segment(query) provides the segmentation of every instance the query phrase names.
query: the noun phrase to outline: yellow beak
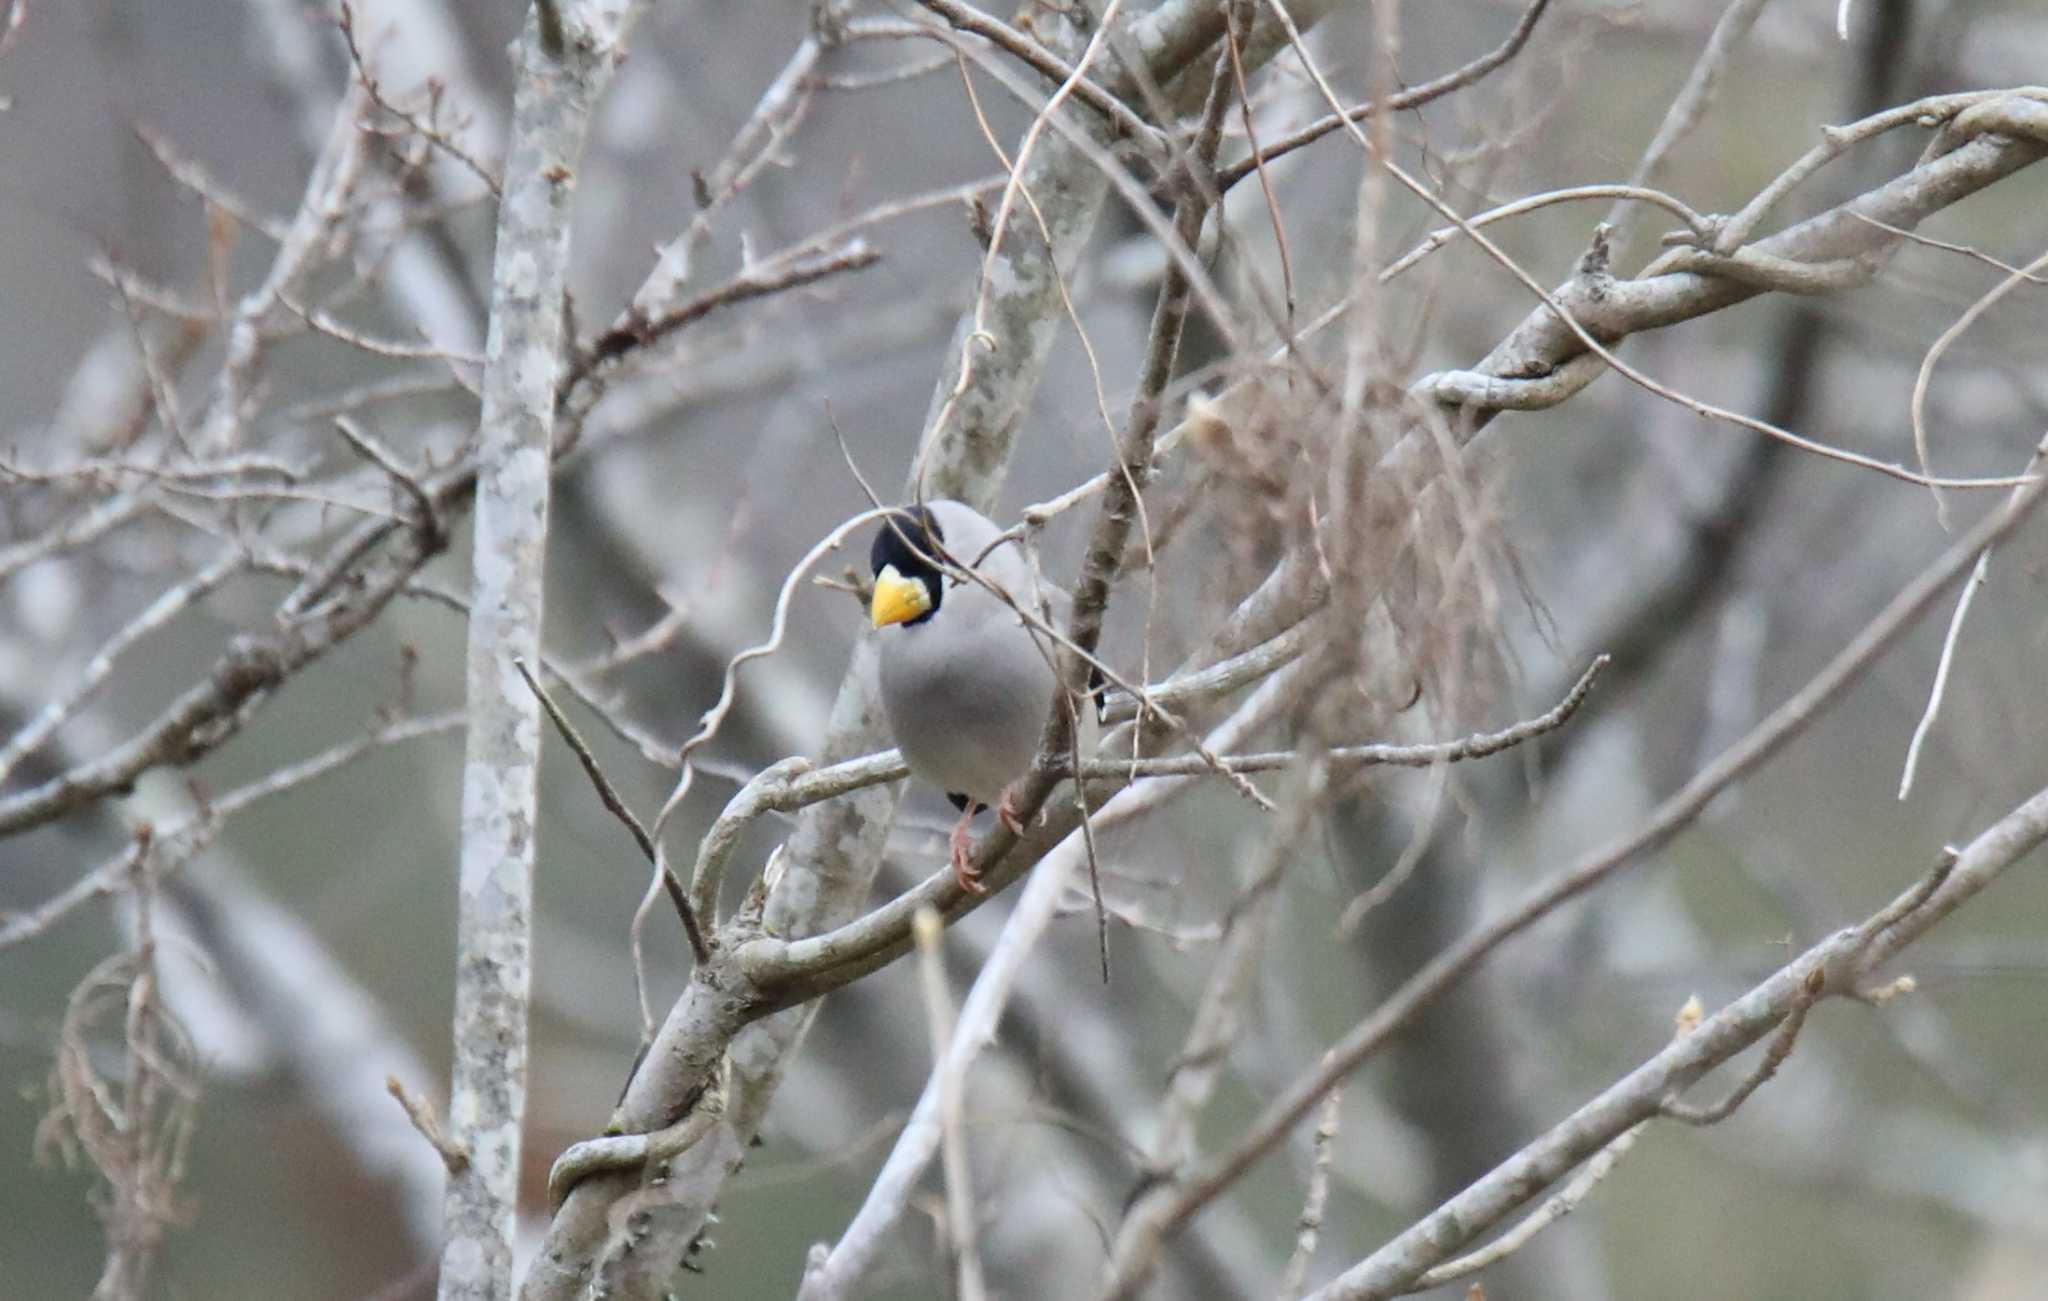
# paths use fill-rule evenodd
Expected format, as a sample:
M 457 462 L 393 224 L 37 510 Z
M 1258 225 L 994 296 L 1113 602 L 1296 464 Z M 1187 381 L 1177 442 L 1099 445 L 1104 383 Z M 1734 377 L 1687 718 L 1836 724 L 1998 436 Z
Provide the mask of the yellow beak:
M 917 618 L 932 608 L 931 596 L 925 581 L 904 578 L 893 565 L 887 565 L 876 578 L 871 599 L 870 612 L 872 626 L 877 629 Z

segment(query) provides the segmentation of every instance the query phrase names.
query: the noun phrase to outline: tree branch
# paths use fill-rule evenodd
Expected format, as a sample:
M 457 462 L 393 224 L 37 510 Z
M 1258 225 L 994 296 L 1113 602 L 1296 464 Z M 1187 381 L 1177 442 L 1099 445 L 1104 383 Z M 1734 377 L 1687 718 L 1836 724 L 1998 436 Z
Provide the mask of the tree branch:
M 2042 790 L 1982 833 L 1950 863 L 1947 859 L 1880 911 L 1820 942 L 1580 1108 L 1567 1119 L 1320 1290 L 1308 1301 L 1384 1301 L 1412 1290 L 1423 1273 L 1488 1230 L 1580 1163 L 1665 1107 L 1668 1099 L 1775 1030 L 1817 994 L 1850 995 L 1880 967 L 2048 839 L 2048 790 Z
M 2036 482 L 1983 520 L 1910 583 L 1812 680 L 1654 810 L 1637 830 L 1587 856 L 1523 897 L 1515 906 L 1427 964 L 1333 1046 L 1316 1068 L 1281 1093 L 1228 1149 L 1202 1163 L 1184 1182 L 1141 1200 L 1129 1214 L 1139 1227 L 1127 1235 L 1131 1247 L 1112 1262 L 1110 1296 L 1128 1296 L 1140 1282 L 1157 1242 L 1180 1228 L 1293 1129 L 1320 1097 L 1384 1045 L 1411 1017 L 1460 981 L 1498 946 L 1562 905 L 1662 845 L 1694 819 L 1719 792 L 1773 755 L 1804 728 L 1876 659 L 1975 559 L 1977 553 L 2017 527 L 2048 489 L 2048 480 Z

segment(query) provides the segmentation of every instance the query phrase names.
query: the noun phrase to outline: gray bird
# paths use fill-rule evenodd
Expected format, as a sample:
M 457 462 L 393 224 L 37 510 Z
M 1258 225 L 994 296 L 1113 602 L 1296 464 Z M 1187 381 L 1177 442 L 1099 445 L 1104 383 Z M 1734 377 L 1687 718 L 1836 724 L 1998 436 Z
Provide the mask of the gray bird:
M 893 735 L 911 772 L 945 791 L 962 814 L 949 839 L 950 861 L 963 888 L 984 892 L 970 862 L 969 821 L 979 807 L 993 806 L 1012 831 L 1021 834 L 1010 785 L 1029 770 L 1057 694 L 1052 643 L 1044 633 L 1032 630 L 1009 603 L 958 571 L 970 569 L 1024 609 L 1041 612 L 1054 628 L 1065 628 L 1071 603 L 1066 593 L 1033 579 L 1028 563 L 1014 541 L 990 548 L 1002 532 L 989 519 L 959 501 L 939 500 L 886 517 L 870 548 L 874 582 L 869 616 L 882 639 L 879 648 L 881 698 Z M 1092 753 L 1096 721 L 1094 708 L 1081 708 L 1082 754 Z

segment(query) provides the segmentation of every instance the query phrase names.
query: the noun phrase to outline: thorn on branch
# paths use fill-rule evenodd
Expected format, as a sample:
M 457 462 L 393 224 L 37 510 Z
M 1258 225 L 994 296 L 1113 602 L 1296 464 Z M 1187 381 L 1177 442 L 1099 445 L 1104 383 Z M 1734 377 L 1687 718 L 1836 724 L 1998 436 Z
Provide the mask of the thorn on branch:
M 865 608 L 871 599 L 872 583 L 861 575 L 853 566 L 846 566 L 840 576 L 818 575 L 813 577 L 812 582 L 816 587 L 848 593 Z
M 1584 282 L 1590 294 L 1596 299 L 1604 296 L 1605 285 L 1611 280 L 1611 243 L 1615 228 L 1611 223 L 1601 222 L 1595 226 L 1589 247 L 1578 262 L 1577 278 Z
M 977 193 L 966 200 L 969 229 L 984 254 L 991 251 L 994 239 L 993 220 L 984 196 Z
M 411 1093 L 395 1075 L 386 1075 L 385 1088 L 404 1110 L 411 1124 L 438 1154 L 449 1175 L 459 1175 L 469 1167 L 471 1156 L 466 1146 L 448 1134 L 441 1124 L 429 1100 Z

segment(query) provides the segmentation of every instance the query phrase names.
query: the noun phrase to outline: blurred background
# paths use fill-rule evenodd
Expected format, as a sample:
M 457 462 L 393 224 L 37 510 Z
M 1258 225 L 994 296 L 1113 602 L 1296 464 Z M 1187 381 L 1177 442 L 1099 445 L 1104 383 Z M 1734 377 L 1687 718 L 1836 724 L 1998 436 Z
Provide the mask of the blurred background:
M 1616 662 L 1580 716 L 1536 745 L 1450 772 L 1378 774 L 1332 809 L 1291 866 L 1203 1143 L 1217 1148 L 1405 975 L 1535 880 L 1622 831 L 1812 675 L 1949 540 L 1927 492 L 1710 423 L 1610 375 L 1557 410 L 1500 417 L 1468 455 L 1485 555 L 1460 689 L 1386 726 L 1439 735 L 1497 726 L 1547 709 L 1599 651 Z M 1691 993 L 1716 1007 L 1834 928 L 1862 917 L 2048 779 L 2048 522 L 2036 520 L 1991 561 L 1909 797 L 1896 795 L 1951 609 L 1946 601 L 1795 743 L 1656 857 L 1507 947 L 1345 1088 L 1314 1282 L 1356 1260 L 1660 1047 Z M 438 1165 L 382 1088 L 386 1073 L 433 1099 L 446 1095 L 461 732 L 441 726 L 228 817 L 162 884 L 163 992 L 190 1036 L 202 1086 L 160 1296 L 427 1296 L 438 1239 Z M 5 285 L 0 557 L 23 549 L 137 479 L 23 473 L 152 454 L 218 400 L 218 311 L 259 286 L 276 247 L 255 228 L 294 213 L 352 76 L 332 9 L 285 0 L 34 4 L 0 56 L 0 285 Z M 2048 882 L 2034 861 L 1907 955 L 1920 992 L 1879 1009 L 1828 1003 L 1778 1080 L 1718 1128 L 1655 1126 L 1577 1215 L 1486 1280 L 1495 1297 L 2025 1298 L 2048 1276 Z M 651 628 L 659 647 L 602 678 L 607 713 L 672 748 L 693 730 L 733 652 L 764 637 L 782 576 L 836 521 L 866 505 L 833 432 L 885 495 L 901 487 L 982 252 L 957 201 L 868 227 L 878 266 L 710 317 L 614 376 L 555 482 L 547 642 L 561 664 L 592 666 Z M 1115 977 L 1100 983 L 1092 913 L 1077 899 L 970 1082 L 976 1186 L 998 1214 L 982 1241 L 1000 1295 L 1045 1295 L 1094 1280 L 1260 828 L 1242 800 L 1207 797 L 1105 842 Z M 379 352 L 285 314 L 245 400 L 242 451 L 349 466 L 328 419 L 347 405 L 413 465 L 446 465 L 473 432 L 493 211 L 473 176 L 395 141 L 363 186 L 393 216 L 308 287 Z M 1819 128 L 1932 93 L 2025 83 L 2048 51 L 2048 13 L 2026 0 L 1860 0 L 1842 42 L 1831 3 L 1766 5 L 1657 184 L 1703 212 L 1733 211 L 1820 138 Z M 1557 3 L 1507 68 L 1393 125 L 1403 158 L 1466 213 L 1548 189 L 1626 179 L 1709 39 L 1720 5 Z M 1887 461 L 1913 460 L 1908 403 L 1927 347 L 2004 273 L 1958 252 L 1908 245 L 1869 289 L 1799 300 L 1778 294 L 1626 343 L 1629 360 L 1676 389 Z M 914 972 L 900 963 L 828 999 L 683 1295 L 791 1296 L 809 1243 L 838 1235 L 918 1094 L 930 1053 Z M 656 4 L 604 107 L 578 192 L 574 311 L 586 332 L 617 316 L 809 25 L 804 7 Z M 23 914 L 126 851 L 138 827 L 202 818 L 208 801 L 389 725 L 461 707 L 461 612 L 420 593 L 290 681 L 217 753 L 0 843 L 0 913 Z M 640 1032 L 624 929 L 646 879 L 639 855 L 550 736 L 542 815 L 527 1207 L 541 1226 L 547 1163 L 605 1123 Z M 692 270 L 701 283 L 874 205 L 998 172 L 951 60 L 897 41 L 832 51 L 805 117 L 713 221 Z M 75 688 L 110 638 L 240 531 L 341 529 L 353 508 L 304 498 L 226 505 L 192 485 L 103 537 L 0 571 L 0 735 Z M 124 910 L 95 902 L 0 956 L 0 1291 L 26 1298 L 90 1293 L 103 1261 L 90 1170 L 35 1151 L 73 990 L 128 940 Z M 1123 583 L 1106 644 L 1113 663 L 1158 674 L 1201 642 L 1272 557 L 1240 464 L 1181 454 L 1154 499 L 1186 518 L 1153 579 Z M 2048 299 L 2022 285 L 1945 352 L 1925 399 L 1936 470 L 1953 476 L 2017 474 L 2048 426 Z M 243 572 L 163 622 L 0 787 L 3 798 L 110 750 L 205 675 L 236 632 L 266 625 L 291 576 Z M 864 613 L 846 594 L 806 587 L 780 654 L 753 667 L 671 843 L 691 845 L 745 772 L 815 749 Z M 359 7 L 355 35 L 384 92 L 418 101 L 431 75 L 451 134 L 484 160 L 503 153 L 513 6 L 430 0 Z M 1308 1127 L 1173 1245 L 1158 1296 L 1270 1295 L 1290 1250 L 1312 1159 Z M 1410 379 L 1480 358 L 1530 310 L 1530 295 L 1479 252 L 1454 243 L 1396 282 L 1381 310 Z M 1340 297 L 1351 263 L 1360 153 L 1340 133 L 1271 168 L 1302 321 Z M 1144 226 L 1113 200 L 1071 283 L 1112 413 L 1122 418 L 1163 262 Z M 1000 496 L 1003 520 L 1101 469 L 1109 450 L 1086 354 L 1066 322 Z M 1940 214 L 1923 233 L 2024 265 L 2048 234 L 2038 166 Z M 1497 45 L 1521 6 L 1460 0 L 1402 11 L 1400 80 L 1422 82 Z M 1545 284 L 1569 274 L 1605 204 L 1557 204 L 1492 231 Z M 1794 194 L 1772 224 L 1787 224 L 1904 171 L 1926 140 L 1910 129 L 1861 147 Z M 1280 279 L 1260 186 L 1233 191 L 1217 280 L 1237 296 Z M 944 802 L 913 787 L 878 888 L 899 889 L 943 862 Z M 575 716 L 630 804 L 651 815 L 674 776 L 587 708 Z M 927 1216 L 871 1280 L 875 1296 L 947 1296 L 947 1271 Z M 1325 19 L 1311 42 L 1350 95 L 1366 88 L 1372 43 L 1361 5 Z M 1318 116 L 1312 86 L 1283 56 L 1253 86 L 1262 132 Z M 948 969 L 962 993 L 1008 909 L 1000 898 L 948 934 Z M 1390 197 L 1383 253 L 1398 254 L 1439 223 L 1411 198 Z M 1615 270 L 1640 270 L 1669 221 L 1628 211 Z M 1047 572 L 1075 573 L 1086 509 L 1051 527 Z M 1007 149 L 1031 116 L 980 76 L 984 111 Z M 1406 859 L 1414 875 L 1355 928 L 1334 921 Z M 656 925 L 658 994 L 681 987 L 688 950 Z M 421 580 L 459 593 L 469 568 L 460 540 Z M 734 862 L 750 878 L 787 827 L 768 820 Z M 1996 495 L 1957 494 L 1959 527 Z

